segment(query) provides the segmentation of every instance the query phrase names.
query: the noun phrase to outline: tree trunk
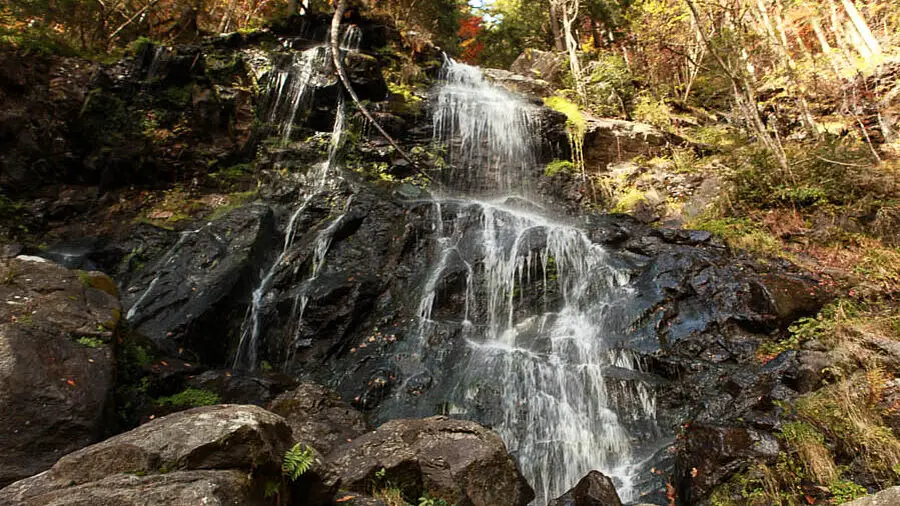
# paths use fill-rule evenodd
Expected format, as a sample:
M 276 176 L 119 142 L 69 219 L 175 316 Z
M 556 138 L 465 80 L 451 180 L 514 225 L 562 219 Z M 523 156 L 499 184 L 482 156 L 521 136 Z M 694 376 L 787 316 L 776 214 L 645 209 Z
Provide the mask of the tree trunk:
M 560 28 L 560 24 L 559 9 L 557 4 L 557 0 L 550 0 L 550 20 L 554 46 L 557 51 L 565 51 L 565 45 L 564 40 Z
M 600 49 L 602 46 L 602 35 L 599 29 L 599 22 L 590 17 L 589 21 L 591 29 L 591 33 L 593 42 L 593 47 L 596 49 Z
M 754 128 L 764 146 L 775 156 L 781 167 L 785 172 L 790 172 L 785 153 L 779 144 L 775 142 L 769 133 L 758 110 L 756 97 L 752 86 L 745 74 L 738 75 L 734 69 L 726 63 L 720 54 L 716 52 L 703 29 L 699 13 L 692 0 L 684 0 L 697 21 L 696 29 L 708 51 L 714 58 L 731 82 L 735 100 L 749 125 Z M 742 64 L 750 65 L 744 56 Z
M 810 23 L 816 36 L 823 54 L 827 57 L 836 77 L 839 79 L 841 78 L 840 66 L 830 44 L 829 43 L 821 26 L 821 22 L 818 17 L 812 17 Z
M 865 20 L 853 3 L 849 0 L 842 0 L 843 6 L 856 30 L 864 43 L 872 55 L 881 55 L 881 50 L 880 45 L 868 26 Z

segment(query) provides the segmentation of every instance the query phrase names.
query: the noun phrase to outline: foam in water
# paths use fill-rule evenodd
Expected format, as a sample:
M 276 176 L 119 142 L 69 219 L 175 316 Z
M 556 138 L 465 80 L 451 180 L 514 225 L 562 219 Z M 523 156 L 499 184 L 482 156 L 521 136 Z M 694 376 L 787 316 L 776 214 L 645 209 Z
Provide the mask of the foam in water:
M 442 71 L 442 81 L 435 99 L 433 122 L 435 141 L 448 150 L 448 160 L 453 168 L 451 185 L 458 190 L 481 195 L 503 195 L 513 193 L 523 194 L 536 166 L 536 136 L 540 129 L 540 117 L 535 108 L 502 89 L 491 85 L 477 68 L 447 59 Z
M 593 468 L 614 478 L 619 494 L 626 502 L 636 496 L 634 485 L 636 468 L 631 439 L 620 416 L 635 420 L 655 419 L 655 401 L 652 390 L 637 381 L 607 380 L 607 372 L 613 369 L 634 370 L 640 366 L 629 354 L 612 349 L 610 336 L 619 330 L 617 318 L 634 294 L 628 283 L 628 272 L 613 267 L 605 250 L 590 240 L 583 231 L 547 218 L 537 205 L 511 206 L 503 200 L 481 201 L 446 198 L 435 202 L 436 260 L 425 279 L 418 308 L 420 341 L 424 347 L 436 323 L 431 320 L 437 289 L 449 266 L 465 265 L 466 284 L 465 314 L 460 316 L 470 349 L 453 401 L 456 413 L 465 414 L 488 397 L 501 414 L 494 424 L 537 493 L 536 504 L 543 504 L 565 492 Z M 536 115 L 516 97 L 487 83 L 477 69 L 449 61 L 443 73 L 447 82 L 439 88 L 434 119 L 435 137 L 450 148 L 450 161 L 465 173 L 454 174 L 453 186 L 461 194 L 472 194 L 471 181 L 478 181 L 474 191 L 501 194 L 523 193 L 521 186 L 537 163 L 535 153 Z M 537 281 L 544 287 L 544 300 L 536 303 L 522 300 L 522 291 Z M 459 211 L 455 219 L 445 224 L 443 208 L 452 204 Z M 479 219 L 480 238 L 467 237 L 474 218 Z M 483 321 L 469 321 L 476 313 Z

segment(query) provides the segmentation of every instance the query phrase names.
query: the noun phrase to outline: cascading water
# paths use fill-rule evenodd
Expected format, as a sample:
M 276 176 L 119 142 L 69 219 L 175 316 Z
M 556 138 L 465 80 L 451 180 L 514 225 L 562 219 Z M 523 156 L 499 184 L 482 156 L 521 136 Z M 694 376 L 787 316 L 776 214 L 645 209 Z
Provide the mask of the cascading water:
M 276 273 L 285 261 L 297 236 L 296 221 L 314 197 L 328 188 L 337 167 L 339 151 L 345 139 L 346 113 L 343 97 L 339 95 L 336 114 L 326 161 L 317 164 L 297 187 L 307 189 L 301 193 L 299 202 L 291 214 L 286 226 L 282 250 L 268 270 L 262 275 L 260 283 L 252 294 L 251 303 L 241 328 L 241 335 L 233 364 L 236 369 L 255 370 L 258 365 L 258 349 L 263 330 L 262 318 L 270 297 Z M 270 121 L 278 124 L 283 142 L 288 143 L 297 111 L 306 103 L 314 87 L 325 79 L 330 59 L 330 49 L 322 44 L 292 57 L 292 63 L 288 68 L 277 71 L 270 81 L 269 90 L 272 101 L 269 117 Z M 322 265 L 333 234 L 341 218 L 339 216 L 333 223 L 319 234 L 310 279 L 314 279 Z M 360 33 L 358 28 L 352 25 L 345 30 L 341 51 L 357 51 L 360 43 Z M 307 298 L 305 293 L 297 293 L 291 316 L 292 321 L 301 319 Z
M 536 137 L 540 131 L 540 121 L 534 107 L 525 104 L 515 96 L 498 87 L 491 86 L 477 68 L 447 59 L 442 72 L 442 85 L 438 90 L 434 108 L 434 135 L 437 143 L 447 148 L 452 162 L 451 181 L 455 188 L 478 194 L 493 194 L 526 193 L 527 188 L 523 187 L 531 177 L 530 172 L 536 168 Z
M 634 477 L 637 459 L 623 417 L 639 420 L 655 419 L 653 392 L 640 382 L 608 379 L 609 371 L 637 369 L 637 359 L 614 348 L 615 337 L 625 334 L 624 305 L 635 297 L 625 269 L 617 268 L 606 252 L 579 229 L 548 218 L 540 206 L 513 195 L 529 195 L 526 186 L 530 175 L 538 171 L 534 140 L 539 126 L 535 108 L 487 82 L 476 68 L 448 61 L 435 103 L 434 128 L 436 140 L 448 148 L 449 162 L 456 170 L 442 190 L 445 195 L 435 201 L 436 259 L 425 279 L 419 304 L 419 341 L 424 347 L 438 323 L 431 320 L 438 286 L 449 271 L 466 273 L 465 314 L 459 317 L 469 349 L 468 362 L 455 373 L 458 384 L 451 394 L 452 412 L 471 417 L 479 405 L 490 404 L 498 414 L 491 420 L 537 493 L 536 504 L 543 504 L 565 492 L 590 470 L 597 469 L 614 478 L 623 501 L 635 497 Z M 535 301 L 525 302 L 522 292 L 537 281 L 544 291 Z M 451 194 L 483 197 L 488 194 L 500 197 L 486 201 L 455 197 Z M 456 218 L 445 223 L 446 207 L 456 209 Z M 482 237 L 470 237 L 474 228 Z
M 297 113 L 307 104 L 316 85 L 322 83 L 326 77 L 324 72 L 330 61 L 330 52 L 327 46 L 321 45 L 302 52 L 292 54 L 290 64 L 284 68 L 278 69 L 270 79 L 268 92 L 273 101 L 271 105 L 268 119 L 271 123 L 279 125 L 279 132 L 284 142 L 289 141 Z

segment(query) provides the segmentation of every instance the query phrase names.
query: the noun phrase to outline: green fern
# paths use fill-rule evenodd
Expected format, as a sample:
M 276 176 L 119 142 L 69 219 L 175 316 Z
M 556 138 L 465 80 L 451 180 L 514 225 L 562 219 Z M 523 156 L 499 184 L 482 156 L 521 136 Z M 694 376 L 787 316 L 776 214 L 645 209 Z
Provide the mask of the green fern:
M 299 477 L 310 469 L 315 459 L 315 452 L 312 448 L 302 443 L 298 443 L 285 453 L 282 468 L 282 473 L 292 481 L 296 481 Z

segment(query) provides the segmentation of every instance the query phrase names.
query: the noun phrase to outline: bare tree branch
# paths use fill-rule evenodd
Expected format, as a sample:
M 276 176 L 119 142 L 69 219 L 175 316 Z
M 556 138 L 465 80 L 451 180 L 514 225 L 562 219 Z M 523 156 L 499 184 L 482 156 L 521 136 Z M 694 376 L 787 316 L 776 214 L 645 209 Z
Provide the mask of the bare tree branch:
M 335 9 L 331 25 L 330 43 L 331 47 L 332 58 L 336 71 L 345 88 L 358 108 L 366 118 L 401 156 L 410 163 L 417 172 L 428 180 L 432 179 L 429 175 L 422 171 L 418 164 L 412 159 L 382 127 L 360 101 L 347 76 L 342 61 L 339 42 L 341 21 L 346 7 L 345 0 L 337 0 L 335 4 Z

